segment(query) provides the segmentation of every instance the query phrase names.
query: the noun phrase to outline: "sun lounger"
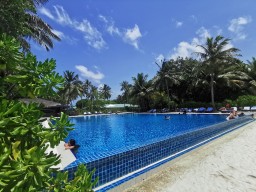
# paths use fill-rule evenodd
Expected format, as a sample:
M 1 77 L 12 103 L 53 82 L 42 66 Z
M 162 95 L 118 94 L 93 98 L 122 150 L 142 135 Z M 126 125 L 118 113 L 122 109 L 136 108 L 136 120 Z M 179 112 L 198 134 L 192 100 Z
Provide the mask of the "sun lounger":
M 199 112 L 198 111 L 199 108 L 195 108 L 191 111 L 195 112 Z
M 212 113 L 214 109 L 212 108 L 214 107 L 208 107 L 205 112 L 210 113 L 211 111 Z
M 206 108 L 202 107 L 201 106 L 198 110 L 198 112 L 205 112 Z
M 237 111 L 238 110 L 237 107 L 231 107 L 231 109 Z
M 250 107 L 249 106 L 245 106 L 245 108 L 244 106 L 242 110 L 245 111 L 250 111 Z

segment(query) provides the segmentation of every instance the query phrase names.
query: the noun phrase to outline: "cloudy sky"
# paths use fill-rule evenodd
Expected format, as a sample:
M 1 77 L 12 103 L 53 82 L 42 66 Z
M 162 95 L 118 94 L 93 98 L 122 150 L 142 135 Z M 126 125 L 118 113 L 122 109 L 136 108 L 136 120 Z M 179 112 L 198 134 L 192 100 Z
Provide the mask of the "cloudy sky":
M 198 48 L 197 45 L 204 44 L 206 38 L 220 35 L 231 39 L 230 46 L 233 46 L 241 50 L 242 60 L 247 61 L 256 56 L 256 37 L 255 33 L 256 27 L 256 0 L 250 0 L 172 0 L 111 0 L 107 1 L 99 0 L 78 0 L 74 1 L 62 0 L 51 0 L 43 6 L 38 8 L 38 15 L 54 28 L 54 33 L 58 35 L 62 40 L 61 42 L 54 42 L 54 49 L 48 52 L 39 46 L 34 44 L 32 46 L 32 52 L 37 55 L 39 60 L 44 60 L 48 58 L 52 58 L 56 59 L 57 65 L 57 71 L 61 74 L 67 70 L 74 71 L 82 81 L 88 79 L 96 86 L 103 84 L 109 85 L 112 90 L 112 100 L 120 93 L 120 84 L 123 80 L 132 83 L 132 78 L 143 72 L 151 78 L 156 74 L 158 68 L 155 62 L 160 60 L 181 57 L 191 57 Z

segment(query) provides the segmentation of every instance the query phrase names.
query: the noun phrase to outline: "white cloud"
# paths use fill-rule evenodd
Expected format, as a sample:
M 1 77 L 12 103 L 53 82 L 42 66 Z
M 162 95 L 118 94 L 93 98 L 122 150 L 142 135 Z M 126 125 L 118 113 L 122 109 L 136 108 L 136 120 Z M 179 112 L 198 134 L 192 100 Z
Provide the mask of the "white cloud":
M 105 23 L 106 31 L 111 35 L 116 35 L 122 38 L 124 42 L 129 44 L 136 48 L 137 49 L 139 49 L 139 38 L 143 37 L 140 31 L 139 27 L 136 23 L 134 27 L 135 28 L 129 28 L 121 30 L 117 27 L 116 27 L 114 22 L 112 18 L 106 18 L 105 16 L 101 15 L 99 15 L 99 19 L 103 22 Z
M 138 26 L 138 25 L 135 24 L 134 28 L 130 29 L 126 29 L 126 31 L 124 35 L 124 39 L 126 43 L 127 42 L 132 45 L 137 49 L 139 49 L 138 42 L 139 38 L 143 37 L 142 36 L 140 32 L 140 30 Z
M 229 24 L 228 30 L 234 33 L 235 35 L 235 40 L 242 40 L 246 38 L 247 36 L 244 32 L 244 26 L 248 24 L 252 21 L 251 17 L 247 16 L 249 17 L 241 17 L 234 19 L 233 18 L 230 22 L 230 26 Z
M 183 58 L 187 57 L 191 57 L 192 55 L 192 53 L 196 52 L 201 51 L 201 48 L 197 46 L 205 43 L 206 38 L 211 36 L 209 31 L 203 27 L 202 27 L 196 32 L 197 36 L 198 37 L 194 37 L 190 43 L 188 42 L 183 41 L 178 44 L 178 47 L 175 47 L 173 50 L 174 54 L 173 52 L 170 57 L 171 59 L 175 59 L 179 57 L 183 57 Z
M 106 43 L 103 38 L 101 33 L 98 31 L 96 27 L 92 26 L 92 24 L 86 19 L 80 22 L 70 18 L 69 14 L 66 12 L 62 6 L 56 5 L 58 6 L 54 6 L 56 17 L 54 17 L 52 13 L 48 10 L 44 8 L 43 10 L 41 7 L 41 13 L 47 16 L 52 19 L 56 22 L 62 25 L 67 26 L 82 33 L 83 36 L 88 45 L 98 50 L 103 49 L 101 48 L 106 48 Z M 68 38 L 71 40 L 72 40 L 72 38 Z M 65 34 L 60 34 L 63 35 Z
M 80 73 L 81 77 L 92 80 L 93 81 L 99 84 L 101 83 L 100 81 L 104 78 L 104 74 L 100 73 L 102 72 L 97 71 L 96 73 L 92 71 L 91 71 L 86 67 L 82 65 L 77 65 L 75 66 L 76 68 Z
M 54 5 L 55 12 L 57 15 L 57 22 L 63 25 L 72 25 L 73 23 L 73 22 L 70 18 L 68 14 L 64 9 L 62 6 L 57 6 L 59 5 L 55 6 Z
M 183 24 L 183 22 L 177 21 L 176 22 L 176 27 L 178 28 L 182 26 Z
M 94 27 L 91 24 L 88 20 L 84 19 L 81 23 L 76 22 L 72 25 L 78 30 L 82 32 L 83 32 L 84 38 L 90 46 L 94 47 L 94 48 L 99 50 L 100 49 L 104 48 L 106 45 L 106 44 L 103 38 L 101 33 Z
M 107 32 L 112 35 L 115 34 L 120 36 L 121 34 L 121 33 L 117 27 L 115 25 L 113 20 L 112 19 L 108 19 L 104 16 L 103 15 L 99 15 L 100 20 L 104 22 L 105 23 Z
M 44 15 L 53 20 L 54 20 L 54 17 L 49 10 L 43 7 L 41 7 L 38 9 L 39 13 L 40 13 Z
M 197 56 L 193 54 L 196 52 L 201 52 L 203 51 L 201 47 L 197 46 L 199 45 L 203 45 L 206 43 L 206 39 L 212 36 L 209 30 L 203 27 L 201 27 L 196 31 L 196 35 L 198 35 L 192 39 L 191 42 L 189 42 L 183 41 L 179 43 L 177 47 L 175 47 L 170 55 L 169 59 L 175 59 L 179 57 L 184 57 L 182 58 L 189 57 Z M 222 30 L 218 27 L 215 26 L 214 28 L 213 26 L 214 34 L 220 35 L 222 34 L 220 34 Z M 224 48 L 224 50 L 234 47 L 230 41 Z

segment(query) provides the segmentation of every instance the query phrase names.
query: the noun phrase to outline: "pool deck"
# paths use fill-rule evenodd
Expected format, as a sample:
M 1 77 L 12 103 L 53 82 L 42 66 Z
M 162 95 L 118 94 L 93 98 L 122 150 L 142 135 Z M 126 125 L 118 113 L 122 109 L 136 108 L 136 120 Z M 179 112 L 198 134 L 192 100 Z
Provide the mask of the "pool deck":
M 213 192 L 240 191 L 256 191 L 256 121 L 255 121 L 217 139 L 181 156 L 162 167 L 162 170 L 148 176 L 143 181 L 133 185 L 131 184 L 131 188 L 120 190 L 127 192 L 173 192 L 171 191 L 180 192 L 202 192 L 209 191 Z

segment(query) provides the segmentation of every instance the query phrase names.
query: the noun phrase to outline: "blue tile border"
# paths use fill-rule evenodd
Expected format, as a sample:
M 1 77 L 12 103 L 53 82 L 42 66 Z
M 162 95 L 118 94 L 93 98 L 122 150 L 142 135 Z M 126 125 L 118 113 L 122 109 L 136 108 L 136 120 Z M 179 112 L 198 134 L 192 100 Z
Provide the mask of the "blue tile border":
M 251 117 L 251 120 L 249 120 L 232 128 L 228 129 L 225 131 L 212 137 L 205 140 L 201 142 L 180 152 L 178 152 L 174 155 L 171 155 L 171 156 L 148 167 L 129 176 L 128 176 L 125 178 L 117 181 L 104 187 L 97 190 L 94 192 L 104 192 L 114 188 L 134 178 L 160 166 L 182 155 L 199 147 L 205 144 L 222 136 L 237 129 L 242 127 L 249 123 L 250 123 L 255 120 L 253 120 Z

